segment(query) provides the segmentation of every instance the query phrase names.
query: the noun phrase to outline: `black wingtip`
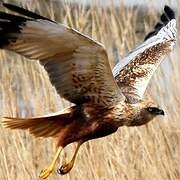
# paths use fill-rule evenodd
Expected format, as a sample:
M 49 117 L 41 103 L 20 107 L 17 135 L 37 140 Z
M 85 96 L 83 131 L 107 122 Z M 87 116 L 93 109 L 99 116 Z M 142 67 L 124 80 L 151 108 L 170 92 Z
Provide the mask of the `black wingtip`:
M 19 34 L 20 34 L 23 27 L 24 26 L 25 26 L 27 21 L 33 21 L 37 19 L 40 19 L 47 20 L 52 22 L 54 22 L 49 19 L 40 15 L 25 9 L 21 7 L 19 7 L 15 5 L 3 2 L 0 2 L 0 6 L 2 6 L 21 15 L 21 16 L 11 14 L 11 13 L 0 12 L 0 48 L 4 48 L 10 44 L 11 42 L 15 42 L 17 39 Z
M 144 40 L 144 41 L 157 34 L 161 28 L 168 24 L 172 19 L 175 19 L 175 13 L 169 6 L 165 5 L 164 8 L 164 12 L 161 16 L 160 18 L 161 22 L 158 22 L 155 26 L 153 31 L 146 35 L 145 39 Z
M 11 4 L 3 2 L 2 1 L 2 5 L 6 8 L 13 11 L 13 7 L 14 8 L 18 6 Z
M 0 48 L 3 48 L 9 45 L 11 42 L 15 42 L 17 40 L 17 36 L 14 34 L 19 34 L 21 32 L 22 26 L 24 26 L 26 21 L 31 19 L 29 19 L 25 17 L 11 14 L 3 12 L 0 11 Z M 2 2 L 0 5 L 5 7 L 9 9 L 10 8 L 16 6 L 6 3 Z
M 164 8 L 164 10 L 169 19 L 172 20 L 170 19 L 175 19 L 175 12 L 167 5 L 165 5 Z
M 28 10 L 18 6 L 12 4 L 6 3 L 2 3 L 3 6 L 8 9 L 15 12 L 30 18 L 35 19 L 41 19 L 50 21 L 54 22 L 53 21 L 36 13 L 34 13 Z
M 10 5 L 12 4 L 2 2 L 2 4 L 3 6 L 8 8 L 9 4 Z
M 162 24 L 167 24 L 169 22 L 169 18 L 165 15 L 167 14 L 162 14 L 160 18 L 162 20 L 160 21 L 164 23 Z
M 148 33 L 144 39 L 144 41 L 145 41 L 151 37 L 157 34 L 156 31 L 151 31 L 153 32 Z

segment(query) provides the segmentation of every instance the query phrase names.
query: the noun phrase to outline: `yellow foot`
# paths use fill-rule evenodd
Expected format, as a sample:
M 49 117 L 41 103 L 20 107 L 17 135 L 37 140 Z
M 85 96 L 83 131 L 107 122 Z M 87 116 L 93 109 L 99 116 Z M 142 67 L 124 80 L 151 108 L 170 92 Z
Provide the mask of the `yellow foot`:
M 63 148 L 64 147 L 59 147 L 53 160 L 50 165 L 49 165 L 47 169 L 42 170 L 39 177 L 41 179 L 39 180 L 43 180 L 47 178 L 52 172 L 54 170 L 55 164 Z
M 52 173 L 53 169 L 54 168 L 49 167 L 49 168 L 42 170 L 39 176 L 40 180 L 44 180 L 45 179 Z
M 62 175 L 66 174 L 73 168 L 74 164 L 77 154 L 78 151 L 81 145 L 84 141 L 85 140 L 81 140 L 79 141 L 74 154 L 73 157 L 69 163 L 63 165 L 59 168 L 57 172 Z

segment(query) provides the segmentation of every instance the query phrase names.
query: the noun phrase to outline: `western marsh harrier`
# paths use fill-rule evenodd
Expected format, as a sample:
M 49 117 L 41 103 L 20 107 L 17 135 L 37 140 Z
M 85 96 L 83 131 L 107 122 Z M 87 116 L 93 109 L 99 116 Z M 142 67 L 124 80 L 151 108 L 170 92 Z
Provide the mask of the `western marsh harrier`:
M 161 21 L 156 24 L 154 31 L 148 34 L 144 42 L 127 55 L 122 62 L 126 62 L 122 68 L 119 62 L 114 68 L 112 73 L 109 63 L 107 53 L 103 45 L 84 35 L 76 30 L 24 9 L 7 3 L 1 3 L 4 7 L 21 15 L 21 16 L 10 14 L 11 13 L 0 12 L 0 48 L 18 53 L 32 60 L 39 60 L 40 64 L 46 69 L 52 84 L 56 89 L 60 96 L 75 104 L 59 114 L 41 117 L 25 118 L 16 118 L 6 117 L 3 121 L 4 126 L 13 129 L 27 129 L 29 132 L 37 137 L 57 137 L 58 141 L 57 146 L 57 151 L 51 164 L 40 173 L 40 179 L 45 179 L 50 175 L 54 168 L 57 160 L 64 147 L 71 143 L 76 142 L 77 147 L 71 161 L 67 164 L 63 164 L 59 170 L 60 174 L 67 174 L 72 168 L 80 145 L 86 141 L 108 135 L 117 131 L 120 126 L 139 126 L 149 122 L 155 117 L 159 115 L 164 115 L 164 111 L 152 102 L 143 99 L 144 92 L 154 72 L 160 63 L 171 51 L 176 41 L 176 24 L 175 15 L 172 9 L 165 5 L 164 12 L 161 16 Z

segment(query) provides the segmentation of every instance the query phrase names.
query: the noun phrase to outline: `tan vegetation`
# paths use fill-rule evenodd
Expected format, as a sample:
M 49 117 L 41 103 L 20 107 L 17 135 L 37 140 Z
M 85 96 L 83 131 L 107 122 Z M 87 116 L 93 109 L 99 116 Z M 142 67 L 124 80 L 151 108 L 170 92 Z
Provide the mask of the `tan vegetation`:
M 180 44 L 178 41 L 175 51 L 163 62 L 151 81 L 147 94 L 149 93 L 159 105 L 164 108 L 167 116 L 158 118 L 144 126 L 136 128 L 121 127 L 116 134 L 86 143 L 81 147 L 74 169 L 68 175 L 60 176 L 55 172 L 48 180 L 66 179 L 79 180 L 79 179 L 124 180 L 176 180 L 180 179 L 180 78 Z M 40 13 L 58 21 L 69 25 L 103 43 L 108 51 L 112 67 L 114 66 L 116 57 L 120 58 L 125 55 L 126 51 L 132 49 L 136 44 L 141 42 L 146 33 L 153 29 L 158 17 L 158 13 L 150 7 L 143 13 L 148 17 L 145 19 L 139 15 L 139 9 L 127 8 L 123 5 L 117 9 L 110 3 L 108 10 L 97 5 L 99 4 L 93 4 L 88 8 L 81 6 L 76 6 L 67 2 L 61 4 L 56 1 L 23 1 L 23 5 L 27 8 Z M 69 104 L 59 97 L 49 82 L 46 72 L 37 62 L 27 61 L 23 58 L 13 53 L 7 52 L 0 50 L 0 116 L 33 116 L 47 114 L 61 109 Z M 55 151 L 55 145 L 51 139 L 35 139 L 26 132 L 22 131 L 11 131 L 0 126 L 0 180 L 27 180 L 38 179 L 39 172 L 50 162 Z M 72 149 L 68 147 L 64 155 L 69 160 L 72 154 Z M 178 18 L 179 14 L 180 9 L 176 9 Z

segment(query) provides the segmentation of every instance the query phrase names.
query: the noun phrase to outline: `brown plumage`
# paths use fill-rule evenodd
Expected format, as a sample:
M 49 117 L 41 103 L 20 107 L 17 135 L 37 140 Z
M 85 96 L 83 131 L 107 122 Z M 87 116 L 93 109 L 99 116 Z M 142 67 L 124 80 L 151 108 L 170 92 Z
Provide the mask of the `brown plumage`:
M 16 52 L 30 59 L 38 59 L 48 73 L 51 82 L 55 87 L 58 93 L 67 100 L 75 104 L 65 110 L 54 115 L 49 115 L 41 117 L 27 118 L 19 118 L 5 117 L 3 121 L 4 126 L 13 129 L 27 129 L 32 134 L 37 137 L 55 137 L 59 140 L 57 144 L 58 150 L 52 162 L 49 167 L 41 172 L 40 179 L 44 179 L 48 177 L 53 170 L 58 157 L 64 147 L 76 141 L 78 145 L 71 161 L 67 164 L 62 165 L 59 171 L 62 175 L 69 172 L 73 166 L 80 145 L 86 141 L 108 135 L 113 133 L 121 126 L 140 126 L 150 121 L 158 115 L 164 115 L 164 111 L 153 103 L 142 99 L 148 83 L 151 77 L 161 61 L 171 50 L 176 38 L 176 24 L 174 12 L 167 6 L 165 6 L 163 15 L 166 19 L 161 18 L 162 21 L 161 26 L 155 26 L 155 30 L 146 37 L 146 41 L 139 46 L 124 58 L 125 65 L 121 68 L 119 62 L 115 67 L 112 74 L 109 63 L 107 53 L 103 46 L 99 43 L 73 29 L 57 23 L 39 15 L 13 5 L 3 3 L 3 6 L 22 15 L 20 16 L 0 12 L 0 48 Z

